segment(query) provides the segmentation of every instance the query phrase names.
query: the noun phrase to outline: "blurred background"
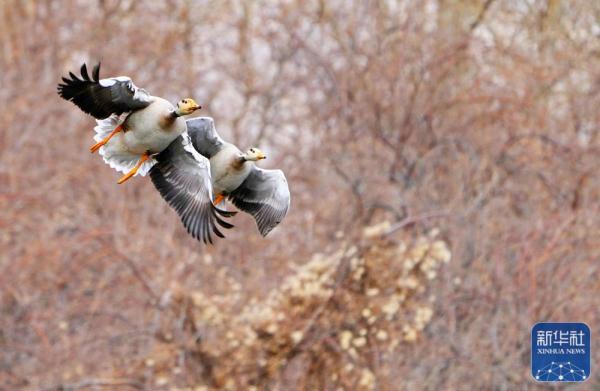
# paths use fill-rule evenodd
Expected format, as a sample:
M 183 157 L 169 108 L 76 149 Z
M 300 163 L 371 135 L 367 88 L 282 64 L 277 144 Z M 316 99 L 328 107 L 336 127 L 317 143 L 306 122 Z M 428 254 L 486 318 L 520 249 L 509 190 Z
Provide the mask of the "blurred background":
M 530 329 L 538 321 L 581 321 L 600 334 L 600 134 L 600 2 L 583 0 L 512 1 L 500 0 L 349 1 L 67 0 L 3 0 L 0 7 L 0 389 L 146 389 L 169 390 L 250 389 L 536 389 L 529 373 Z M 293 201 L 287 218 L 266 238 L 261 238 L 250 216 L 238 213 L 226 238 L 209 247 L 192 239 L 146 177 L 116 185 L 119 175 L 87 150 L 92 143 L 94 120 L 57 96 L 55 87 L 63 74 L 102 60 L 102 76 L 130 75 L 138 86 L 172 101 L 191 96 L 204 107 L 199 115 L 214 117 L 219 134 L 243 148 L 257 145 L 270 156 L 260 166 L 285 170 Z M 594 343 L 592 376 L 584 387 L 600 388 L 600 347 Z

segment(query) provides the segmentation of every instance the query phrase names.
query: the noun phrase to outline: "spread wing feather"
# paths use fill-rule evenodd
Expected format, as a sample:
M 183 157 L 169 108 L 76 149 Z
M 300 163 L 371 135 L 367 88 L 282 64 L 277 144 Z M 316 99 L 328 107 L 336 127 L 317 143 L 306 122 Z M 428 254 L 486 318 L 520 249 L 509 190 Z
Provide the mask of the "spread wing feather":
M 130 78 L 124 76 L 105 79 L 99 79 L 100 67 L 100 62 L 92 70 L 91 78 L 88 72 L 85 62 L 81 67 L 79 77 L 69 71 L 69 78 L 63 77 L 61 82 L 57 88 L 58 94 L 64 99 L 72 102 L 76 105 L 83 111 L 98 119 L 104 119 L 114 114 L 119 115 L 125 112 L 129 112 L 147 107 L 152 102 L 152 98 L 146 91 L 135 86 Z
M 290 194 L 288 184 L 284 174 L 281 170 L 265 170 L 254 166 L 251 172 L 244 182 L 234 191 L 227 198 L 238 208 L 243 211 L 252 215 L 255 219 L 261 235 L 265 236 L 283 220 L 290 206 Z
M 194 149 L 200 153 L 200 154 L 209 159 L 224 147 L 224 142 L 216 131 L 213 118 L 208 117 L 201 117 L 197 118 L 189 119 L 186 121 L 188 133 L 192 142 Z
M 212 187 L 208 160 L 200 155 L 192 148 L 188 133 L 184 133 L 171 143 L 169 147 L 156 156 L 157 163 L 151 168 L 150 175 L 153 183 L 162 196 L 177 213 L 186 229 L 193 237 L 206 243 L 212 243 L 211 232 L 220 237 L 224 237 L 217 226 L 229 229 L 233 226 L 221 218 L 233 216 L 236 212 L 224 211 L 215 207 L 212 202 Z

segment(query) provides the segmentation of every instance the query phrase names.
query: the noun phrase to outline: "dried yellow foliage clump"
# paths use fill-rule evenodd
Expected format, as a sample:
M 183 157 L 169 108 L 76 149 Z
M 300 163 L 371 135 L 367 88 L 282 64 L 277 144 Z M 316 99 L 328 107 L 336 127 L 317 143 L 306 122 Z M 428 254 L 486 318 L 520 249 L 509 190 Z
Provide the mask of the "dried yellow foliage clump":
M 326 379 L 331 387 L 358 388 L 364 390 L 375 389 L 378 374 L 373 372 L 371 352 L 375 350 L 384 358 L 404 344 L 417 342 L 435 315 L 431 298 L 427 293 L 443 265 L 451 260 L 451 255 L 446 242 L 438 238 L 437 230 L 416 238 L 385 237 L 391 224 L 386 222 L 365 229 L 362 237 L 352 243 L 340 240 L 337 251 L 326 254 L 316 254 L 309 261 L 295 269 L 279 286 L 262 299 L 252 298 L 245 301 L 251 304 L 235 311 L 239 298 L 238 294 L 209 296 L 197 291 L 176 293 L 174 304 L 188 314 L 193 328 L 203 336 L 187 348 L 201 360 L 204 376 L 198 376 L 196 387 L 235 389 L 264 386 L 276 383 L 286 372 L 294 360 L 301 360 L 313 369 L 305 373 L 322 372 L 328 376 L 308 376 L 303 380 L 308 387 L 320 387 L 323 383 L 313 383 L 315 378 Z

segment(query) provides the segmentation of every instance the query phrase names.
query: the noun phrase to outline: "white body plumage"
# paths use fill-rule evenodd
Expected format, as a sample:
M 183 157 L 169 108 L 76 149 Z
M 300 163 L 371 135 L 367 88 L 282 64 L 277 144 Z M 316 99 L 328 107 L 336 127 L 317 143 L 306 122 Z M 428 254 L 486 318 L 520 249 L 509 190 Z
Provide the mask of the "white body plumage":
M 125 173 L 132 169 L 139 160 L 141 155 L 146 152 L 157 153 L 165 149 L 174 140 L 186 130 L 186 124 L 184 119 L 180 117 L 169 119 L 169 114 L 175 110 L 174 106 L 166 100 L 159 97 L 153 97 L 153 102 L 145 108 L 131 113 L 125 113 L 119 116 L 114 115 L 104 120 L 97 120 L 95 140 L 100 141 L 119 125 L 123 126 L 125 131 L 120 132 L 113 136 L 106 145 L 101 148 L 99 152 L 103 157 L 105 162 L 118 171 Z M 150 159 L 141 166 L 136 175 L 145 176 L 155 163 L 155 159 Z
M 231 144 L 226 144 L 218 153 L 211 157 L 210 162 L 211 175 L 214 194 L 229 193 L 233 191 L 239 187 L 249 175 L 252 169 L 253 163 L 248 161 L 240 164 L 240 166 L 236 168 L 236 158 L 240 158 L 244 155 L 237 147 Z
M 185 120 L 181 117 L 173 118 L 169 119 L 170 114 L 176 109 L 170 102 L 155 96 L 153 102 L 147 107 L 141 110 L 135 111 L 128 116 L 123 125 L 125 129 L 124 136 L 124 142 L 129 151 L 140 155 L 148 151 L 152 153 L 156 153 L 163 150 L 176 138 L 186 130 L 186 125 Z M 157 124 L 161 125 L 157 128 Z

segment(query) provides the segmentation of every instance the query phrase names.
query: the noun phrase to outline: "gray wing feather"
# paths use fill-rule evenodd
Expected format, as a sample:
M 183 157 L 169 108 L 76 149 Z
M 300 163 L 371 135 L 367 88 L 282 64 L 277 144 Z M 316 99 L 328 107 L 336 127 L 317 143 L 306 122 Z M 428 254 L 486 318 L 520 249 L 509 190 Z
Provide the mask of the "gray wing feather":
M 155 157 L 157 163 L 151 168 L 150 175 L 153 183 L 162 196 L 167 202 L 179 215 L 184 226 L 193 237 L 206 243 L 212 243 L 211 232 L 220 237 L 224 237 L 218 228 L 217 224 L 225 228 L 230 228 L 234 226 L 224 221 L 220 217 L 229 217 L 236 213 L 221 210 L 215 207 L 212 202 L 212 187 L 208 160 L 197 154 L 191 147 L 188 135 L 184 133 L 170 144 L 167 148 Z
M 135 86 L 129 77 L 118 77 L 99 80 L 100 66 L 100 62 L 95 66 L 90 77 L 85 62 L 80 69 L 81 76 L 77 76 L 70 71 L 69 78 L 62 77 L 63 83 L 59 84 L 57 88 L 58 94 L 64 99 L 72 102 L 76 105 L 83 111 L 98 119 L 103 119 L 108 117 L 113 114 L 119 115 L 123 113 L 145 108 L 152 102 L 152 98 L 146 91 Z
M 225 143 L 218 134 L 215 128 L 213 119 L 209 117 L 197 117 L 199 118 L 188 119 L 186 122 L 187 126 L 187 130 L 195 150 L 205 157 L 209 159 L 222 149 Z
M 251 172 L 244 182 L 234 191 L 228 195 L 229 200 L 239 209 L 252 215 L 255 219 L 260 233 L 265 236 L 282 221 L 286 215 L 290 205 L 290 194 L 288 184 L 284 174 L 281 170 L 264 170 L 254 166 Z

